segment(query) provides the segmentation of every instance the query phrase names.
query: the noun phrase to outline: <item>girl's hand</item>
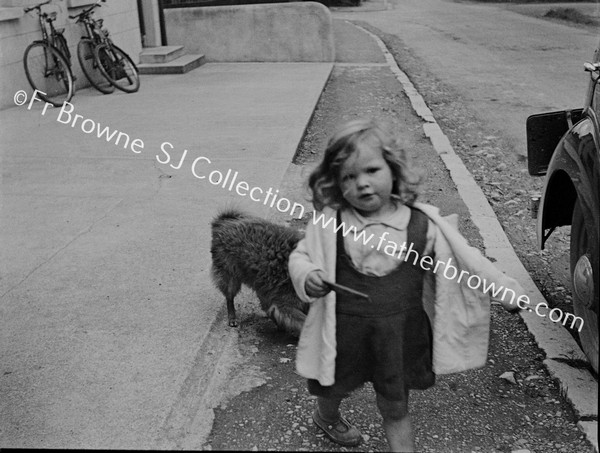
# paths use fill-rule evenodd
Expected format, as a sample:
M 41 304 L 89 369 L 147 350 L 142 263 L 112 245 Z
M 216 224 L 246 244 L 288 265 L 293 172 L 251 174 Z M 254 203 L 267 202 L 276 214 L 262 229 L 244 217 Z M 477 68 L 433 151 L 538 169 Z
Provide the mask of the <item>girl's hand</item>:
M 306 278 L 305 286 L 305 290 L 308 296 L 313 297 L 321 297 L 327 294 L 331 289 L 324 283 L 323 278 L 327 278 L 325 272 L 318 270 L 314 270 L 309 273 Z

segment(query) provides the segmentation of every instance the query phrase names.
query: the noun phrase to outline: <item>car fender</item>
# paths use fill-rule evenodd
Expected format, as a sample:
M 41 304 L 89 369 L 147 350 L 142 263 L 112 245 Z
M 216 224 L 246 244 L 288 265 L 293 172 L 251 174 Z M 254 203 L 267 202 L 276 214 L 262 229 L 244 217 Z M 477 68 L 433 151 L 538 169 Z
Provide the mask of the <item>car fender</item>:
M 540 203 L 537 227 L 538 246 L 542 250 L 546 241 L 555 227 L 571 224 L 571 219 L 575 202 L 578 197 L 581 201 L 584 216 L 589 223 L 587 226 L 593 237 L 594 243 L 598 243 L 599 204 L 598 200 L 600 167 L 599 163 L 597 121 L 589 108 L 584 118 L 572 127 L 559 142 L 550 161 Z

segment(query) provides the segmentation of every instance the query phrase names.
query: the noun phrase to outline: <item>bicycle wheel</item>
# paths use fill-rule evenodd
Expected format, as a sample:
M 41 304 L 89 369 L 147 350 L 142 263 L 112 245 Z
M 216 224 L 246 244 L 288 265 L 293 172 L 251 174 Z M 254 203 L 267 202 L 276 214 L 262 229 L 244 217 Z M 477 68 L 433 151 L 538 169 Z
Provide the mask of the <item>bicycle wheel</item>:
M 105 43 L 99 45 L 94 48 L 94 56 L 97 63 L 104 76 L 115 86 L 119 89 L 126 92 L 131 93 L 138 91 L 140 84 L 138 69 L 129 56 L 122 50 L 113 44 L 109 45 Z
M 24 54 L 24 67 L 27 78 L 30 84 L 34 90 L 38 90 L 40 98 L 56 107 L 62 106 L 65 101 L 67 102 L 73 97 L 73 77 L 68 64 L 64 56 L 57 50 L 45 42 L 34 42 L 27 47 Z
M 109 94 L 113 92 L 115 88 L 107 77 L 103 73 L 100 69 L 100 65 L 98 64 L 94 55 L 94 44 L 92 40 L 84 38 L 78 42 L 77 52 L 79 63 L 84 74 L 94 88 L 105 94 Z

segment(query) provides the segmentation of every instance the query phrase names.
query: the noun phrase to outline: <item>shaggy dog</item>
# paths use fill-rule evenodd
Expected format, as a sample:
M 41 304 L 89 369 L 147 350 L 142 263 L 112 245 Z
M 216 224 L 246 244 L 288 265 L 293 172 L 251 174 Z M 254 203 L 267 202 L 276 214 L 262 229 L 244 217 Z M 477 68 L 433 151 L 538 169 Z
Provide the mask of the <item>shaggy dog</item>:
M 219 214 L 212 222 L 212 242 L 211 246 L 212 262 L 211 274 L 214 283 L 226 298 L 229 326 L 234 327 L 238 326 L 234 303 L 234 298 L 244 284 L 254 290 L 260 302 L 261 307 L 278 326 L 299 337 L 309 306 L 298 298 L 292 285 L 288 271 L 288 257 L 302 237 L 301 233 L 291 228 L 275 224 L 260 218 L 254 217 L 235 210 L 228 210 Z

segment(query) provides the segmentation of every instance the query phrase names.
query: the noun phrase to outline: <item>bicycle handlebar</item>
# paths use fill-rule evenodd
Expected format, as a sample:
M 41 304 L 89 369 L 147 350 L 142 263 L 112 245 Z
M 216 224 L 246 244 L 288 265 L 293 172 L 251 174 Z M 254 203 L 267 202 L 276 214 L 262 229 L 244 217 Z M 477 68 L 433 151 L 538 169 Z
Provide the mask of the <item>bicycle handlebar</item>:
M 77 19 L 77 22 L 81 20 L 91 12 L 94 8 L 99 7 L 102 5 L 99 3 L 103 3 L 107 1 L 105 0 L 98 0 L 97 2 L 87 9 L 78 14 L 73 16 L 69 16 L 70 19 Z
M 24 8 L 24 12 L 27 13 L 33 10 L 40 10 L 41 8 L 41 6 L 45 5 L 51 2 L 53 0 L 48 0 L 46 1 L 41 3 L 34 6 L 28 8 Z

